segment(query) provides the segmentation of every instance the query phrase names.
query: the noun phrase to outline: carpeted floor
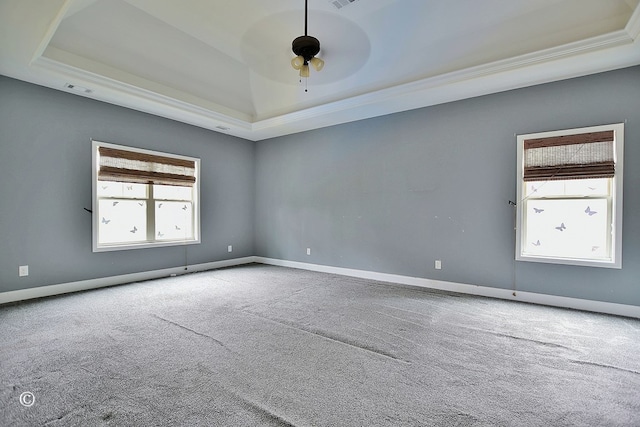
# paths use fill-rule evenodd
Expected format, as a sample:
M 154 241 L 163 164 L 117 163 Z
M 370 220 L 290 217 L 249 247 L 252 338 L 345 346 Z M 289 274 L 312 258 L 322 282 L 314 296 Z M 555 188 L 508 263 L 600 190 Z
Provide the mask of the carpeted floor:
M 249 265 L 61 296 L 0 307 L 0 425 L 7 426 L 436 426 L 640 426 L 640 320 L 418 289 L 328 274 L 261 265 Z

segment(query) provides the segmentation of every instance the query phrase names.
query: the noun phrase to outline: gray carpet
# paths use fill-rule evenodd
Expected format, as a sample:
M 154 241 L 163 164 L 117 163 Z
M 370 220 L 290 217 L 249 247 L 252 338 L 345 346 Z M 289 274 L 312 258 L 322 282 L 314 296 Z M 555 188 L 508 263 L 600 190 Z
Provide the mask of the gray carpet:
M 640 320 L 438 292 L 339 276 L 263 265 L 250 265 L 61 296 L 0 307 L 0 426 L 172 426 L 640 426 Z

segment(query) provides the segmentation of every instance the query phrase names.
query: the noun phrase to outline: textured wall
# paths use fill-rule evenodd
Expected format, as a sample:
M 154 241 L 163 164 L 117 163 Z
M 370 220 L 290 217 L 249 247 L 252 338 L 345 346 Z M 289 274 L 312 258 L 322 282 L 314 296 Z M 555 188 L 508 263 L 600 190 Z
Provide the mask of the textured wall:
M 37 86 L 0 76 L 0 292 L 180 266 L 186 263 L 196 264 L 254 255 L 255 143 L 124 108 Z M 91 139 L 201 158 L 201 244 L 184 247 L 170 247 L 98 253 L 91 252 L 91 215 L 82 209 L 91 207 Z M 18 277 L 18 265 L 29 264 L 29 277 Z M 229 244 L 233 244 L 233 253 L 226 252 Z
M 636 305 L 640 303 L 640 170 L 640 66 L 626 69 L 496 94 L 258 142 L 256 150 L 256 249 L 259 256 L 548 294 Z M 515 262 L 514 210 L 507 202 L 516 198 L 516 134 L 625 122 L 623 270 Z M 434 259 L 442 259 L 443 270 L 434 270 Z M 306 247 L 311 247 L 311 255 L 306 255 Z

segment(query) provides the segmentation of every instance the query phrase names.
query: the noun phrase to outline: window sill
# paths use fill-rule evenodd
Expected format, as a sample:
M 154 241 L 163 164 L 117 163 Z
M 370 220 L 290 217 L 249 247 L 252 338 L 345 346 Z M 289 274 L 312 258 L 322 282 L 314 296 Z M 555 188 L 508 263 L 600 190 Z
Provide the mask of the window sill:
M 621 262 L 617 262 L 614 260 L 578 259 L 573 258 L 553 257 L 536 256 L 526 255 L 516 255 L 516 261 L 543 263 L 576 266 L 581 266 L 605 268 L 622 269 Z
M 199 239 L 197 240 L 186 240 L 174 241 L 152 242 L 147 242 L 131 244 L 125 244 L 101 245 L 93 247 L 93 252 L 103 252 L 116 251 L 138 249 L 143 249 L 163 247 L 192 245 L 202 243 Z

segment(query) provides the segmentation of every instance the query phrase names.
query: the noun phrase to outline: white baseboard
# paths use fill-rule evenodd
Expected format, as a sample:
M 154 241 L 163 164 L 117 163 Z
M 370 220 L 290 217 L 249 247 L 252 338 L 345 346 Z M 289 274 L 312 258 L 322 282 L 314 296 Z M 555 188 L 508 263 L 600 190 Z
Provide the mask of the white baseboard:
M 399 275 L 321 265 L 261 257 L 254 257 L 256 263 L 273 265 L 336 274 L 373 280 L 454 292 L 544 305 L 629 317 L 640 318 L 640 307 L 631 305 L 597 301 L 551 295 L 505 289 L 443 281 Z
M 115 276 L 51 285 L 25 289 L 5 292 L 0 293 L 0 304 L 50 296 L 93 289 L 165 277 L 215 269 L 256 262 L 254 257 L 245 257 L 193 265 L 184 266 L 158 270 L 141 272 Z
M 73 282 L 5 292 L 0 293 L 0 304 L 50 296 L 116 285 L 177 275 L 253 263 L 258 263 L 341 275 L 379 281 L 495 298 L 609 314 L 636 318 L 640 318 L 640 307 L 636 306 L 527 292 L 496 288 L 406 276 L 292 261 L 253 256 L 187 266 L 187 270 L 183 267 L 179 267 Z

